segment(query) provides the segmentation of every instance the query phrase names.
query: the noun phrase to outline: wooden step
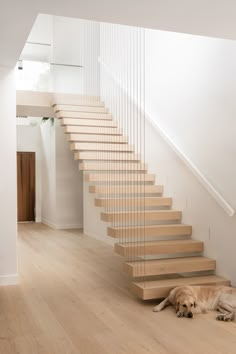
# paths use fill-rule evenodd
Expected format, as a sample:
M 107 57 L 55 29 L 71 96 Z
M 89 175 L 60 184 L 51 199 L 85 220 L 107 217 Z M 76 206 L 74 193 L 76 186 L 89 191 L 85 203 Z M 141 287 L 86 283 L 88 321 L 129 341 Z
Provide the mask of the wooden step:
M 94 96 L 84 95 L 74 94 L 54 93 L 53 96 L 51 104 L 54 108 L 55 105 L 79 105 L 99 106 L 100 104 L 104 104 L 101 101 L 99 96 Z
M 95 127 L 77 126 L 65 126 L 64 128 L 64 132 L 67 133 L 77 133 L 102 135 L 122 135 L 122 134 L 121 130 L 117 129 L 118 128 L 100 127 Z
M 142 163 L 122 162 L 86 162 L 88 161 L 79 164 L 79 170 L 98 171 L 142 171 L 140 170 L 146 171 L 147 169 L 147 165 Z
M 127 137 L 122 136 L 108 135 L 102 135 L 82 134 L 76 134 L 71 133 L 73 134 L 68 134 L 66 135 L 67 139 L 67 141 L 72 142 L 86 142 L 91 143 L 89 142 L 96 143 L 107 143 L 116 145 L 117 144 L 127 144 L 128 140 Z
M 111 121 L 112 119 L 112 115 L 108 113 L 104 113 L 82 112 L 74 112 L 60 111 L 55 114 L 58 119 L 68 118 L 77 119 L 87 119 L 100 120 Z
M 99 107 L 103 107 L 104 109 L 104 102 L 98 101 L 81 101 L 81 103 L 76 105 L 64 104 L 55 104 L 53 107 L 55 112 L 62 111 L 72 111 L 76 112 L 79 111 L 81 106 Z
M 131 288 L 132 291 L 135 295 L 144 300 L 149 300 L 153 299 L 164 298 L 168 296 L 170 291 L 174 288 L 178 286 L 195 285 L 210 285 L 214 286 L 225 285 L 229 286 L 231 282 L 219 276 L 213 275 L 205 275 L 207 276 L 184 277 L 180 277 L 172 279 L 163 279 L 151 281 L 137 282 L 132 283 Z
M 181 211 L 169 210 L 145 210 L 143 211 L 138 211 L 116 212 L 102 212 L 101 215 L 101 220 L 108 222 L 121 222 L 125 223 L 130 222 L 135 223 L 138 221 L 168 221 L 166 220 L 180 221 L 182 217 L 182 213 Z
M 183 224 L 171 224 L 169 225 L 147 225 L 143 227 L 138 226 L 116 227 L 108 227 L 107 231 L 108 235 L 114 238 L 123 238 L 123 237 L 127 238 L 148 237 L 154 237 L 177 236 L 190 236 L 192 232 L 192 226 Z
M 78 150 L 81 151 L 101 151 L 120 152 L 133 152 L 134 149 L 133 146 L 126 144 L 113 144 L 93 143 L 72 143 L 70 148 L 71 148 L 72 151 Z M 100 177 L 102 176 L 100 175 L 99 175 Z
M 137 254 L 138 256 L 145 255 L 152 255 L 169 254 L 188 253 L 199 252 L 203 252 L 204 243 L 200 241 L 192 240 L 167 240 L 163 241 L 150 241 L 134 242 L 130 242 L 118 243 L 114 245 L 115 252 L 122 256 L 128 256 Z
M 166 197 L 140 197 L 132 198 L 126 197 L 128 198 L 95 198 L 95 206 L 108 208 L 119 208 L 140 207 L 144 207 L 142 208 L 149 207 L 168 207 L 172 205 L 172 198 Z
M 113 161 L 140 161 L 140 157 L 138 155 L 131 152 L 98 152 L 96 151 L 92 152 L 88 151 L 90 152 L 75 152 L 74 157 L 75 160 L 88 160 Z
M 95 186 L 96 185 L 92 186 L 89 186 L 89 192 L 91 193 L 104 194 L 121 194 L 119 193 L 126 194 L 135 194 L 137 195 L 142 194 L 153 194 L 157 193 L 159 194 L 163 193 L 163 186 L 161 185 L 146 185 L 139 187 L 141 186 L 135 185 L 128 185 L 108 186 L 99 185 Z
M 84 119 L 64 118 L 63 117 L 60 121 L 61 125 L 63 126 L 67 125 L 78 126 L 86 126 L 103 127 L 117 127 L 117 125 L 114 121 L 110 120 L 106 120 Z
M 108 110 L 103 106 L 82 105 L 66 105 L 68 106 L 62 105 L 55 105 L 54 107 L 54 111 L 57 112 L 77 112 L 96 113 L 108 113 Z
M 204 257 L 180 257 L 178 258 L 170 258 L 166 259 L 150 260 L 130 262 L 126 262 L 124 265 L 124 271 L 128 274 L 133 277 L 144 276 L 150 276 L 167 274 L 186 273 L 204 271 L 215 270 L 216 264 L 215 260 Z
M 84 176 L 84 180 L 90 182 L 105 182 L 109 183 L 116 182 L 128 182 L 137 183 L 154 182 L 155 180 L 155 175 L 153 174 L 138 173 L 134 174 L 128 174 L 126 173 L 122 174 L 107 173 L 109 174 L 101 173 L 99 174 L 85 174 Z

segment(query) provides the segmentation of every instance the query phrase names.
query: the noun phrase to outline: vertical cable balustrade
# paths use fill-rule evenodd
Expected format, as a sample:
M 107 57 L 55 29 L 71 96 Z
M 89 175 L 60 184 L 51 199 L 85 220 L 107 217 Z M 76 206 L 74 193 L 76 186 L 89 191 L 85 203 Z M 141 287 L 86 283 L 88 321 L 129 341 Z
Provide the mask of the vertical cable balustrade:
M 95 182 L 92 183 L 100 198 L 105 201 L 104 214 L 112 228 L 119 231 L 118 243 L 127 246 L 124 250 L 126 261 L 136 261 L 137 267 L 136 276 L 141 277 L 145 275 L 145 262 L 141 262 L 145 257 L 144 247 L 145 241 L 145 184 L 148 183 L 145 178 L 146 172 L 141 164 L 145 163 L 145 58 L 145 34 L 144 29 L 121 25 L 84 21 L 84 65 L 85 69 L 84 82 L 84 91 L 86 96 L 92 98 L 94 105 L 100 93 L 100 98 L 111 114 L 113 121 L 117 122 L 117 128 L 122 130 L 122 136 L 113 135 L 115 131 L 112 125 L 106 124 L 109 120 L 97 127 L 98 136 L 95 140 L 98 147 L 93 161 L 97 165 Z M 128 144 L 123 141 L 123 137 L 128 137 Z M 98 45 L 100 46 L 99 53 L 100 58 L 97 57 Z M 130 151 L 129 144 L 135 148 Z
M 101 98 L 122 130 L 124 135 L 129 137 L 129 141 L 135 148 L 135 152 L 142 158 L 142 162 L 145 162 L 145 119 L 144 114 L 145 108 L 144 91 L 145 79 L 144 48 L 144 29 L 112 24 L 101 23 L 100 56 L 100 62 Z M 114 171 L 112 180 L 114 184 L 114 196 L 110 192 L 108 196 L 118 200 L 108 209 L 115 214 L 112 220 L 112 227 L 124 226 L 124 230 L 120 233 L 119 243 L 129 244 L 133 246 L 129 248 L 126 255 L 127 261 L 141 260 L 143 255 L 143 245 L 145 242 L 145 171 L 141 170 L 138 162 L 129 161 L 130 152 L 127 152 L 124 159 L 119 162 L 122 167 L 123 171 Z M 138 263 L 138 272 L 140 276 L 145 275 L 144 262 Z M 133 168 L 129 167 L 129 163 L 132 164 Z M 121 189 L 120 193 L 117 192 Z

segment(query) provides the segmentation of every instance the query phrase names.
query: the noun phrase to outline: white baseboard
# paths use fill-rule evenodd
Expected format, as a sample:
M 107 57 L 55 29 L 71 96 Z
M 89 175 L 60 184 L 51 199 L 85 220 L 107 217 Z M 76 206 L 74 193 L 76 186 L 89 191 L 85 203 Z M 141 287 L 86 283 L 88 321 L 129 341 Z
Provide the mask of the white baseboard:
M 83 224 L 79 223 L 77 224 L 58 224 L 56 225 L 56 229 L 83 229 Z
M 14 275 L 0 276 L 0 286 L 15 285 L 19 283 L 19 279 L 18 274 L 12 274 Z
M 93 238 L 103 242 L 105 243 L 113 246 L 115 244 L 115 240 L 114 240 L 108 236 L 102 236 L 94 233 L 88 232 L 84 229 L 84 232 L 83 232 L 85 235 Z
M 42 223 L 43 223 L 52 228 L 55 229 L 61 230 L 66 229 L 79 229 L 83 228 L 83 224 L 82 223 L 70 224 L 56 224 L 52 222 L 51 221 L 46 219 L 42 219 Z

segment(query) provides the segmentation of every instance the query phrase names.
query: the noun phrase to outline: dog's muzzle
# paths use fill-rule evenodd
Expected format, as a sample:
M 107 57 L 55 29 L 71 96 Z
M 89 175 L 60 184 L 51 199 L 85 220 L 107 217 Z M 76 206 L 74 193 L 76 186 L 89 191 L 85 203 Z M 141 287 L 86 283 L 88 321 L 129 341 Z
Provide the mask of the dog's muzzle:
M 188 318 L 192 318 L 193 317 L 193 313 L 191 312 L 190 311 L 187 315 Z

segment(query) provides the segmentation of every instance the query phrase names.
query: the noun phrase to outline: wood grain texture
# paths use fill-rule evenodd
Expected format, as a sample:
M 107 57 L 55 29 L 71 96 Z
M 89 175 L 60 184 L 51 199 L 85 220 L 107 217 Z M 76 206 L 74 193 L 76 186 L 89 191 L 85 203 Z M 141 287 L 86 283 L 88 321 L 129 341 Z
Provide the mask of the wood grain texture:
M 125 197 L 127 198 L 95 198 L 95 206 L 108 208 L 107 209 L 109 210 L 111 208 L 121 209 L 123 210 L 127 208 L 136 208 L 141 207 L 139 208 L 156 207 L 170 207 L 172 204 L 172 198 L 166 197 L 145 197 L 129 198 Z
M 215 320 L 216 312 L 210 312 L 205 315 L 200 315 L 192 320 L 176 318 L 174 309 L 169 308 L 159 313 L 152 312 L 152 308 L 158 302 L 140 302 L 131 295 L 128 289 L 128 281 L 120 272 L 121 261 L 119 256 L 114 255 L 112 247 L 99 241 L 88 237 L 76 230 L 65 231 L 53 230 L 39 224 L 19 225 L 19 264 L 20 282 L 19 286 L 0 287 L 0 354 L 7 354 L 158 354 L 197 354 L 201 353 L 214 354 L 234 354 L 236 350 L 235 338 L 236 328 L 236 323 L 223 323 Z
M 64 127 L 64 132 L 67 133 L 75 133 L 86 134 L 105 135 L 113 135 L 117 136 L 122 135 L 122 133 L 120 129 L 109 127 L 96 127 L 78 126 L 70 126 L 70 125 Z
M 210 270 L 215 270 L 216 264 L 215 260 L 204 257 L 180 257 L 178 258 L 173 258 L 153 260 L 139 261 L 132 262 L 128 262 L 124 264 L 124 271 L 133 277 L 138 276 L 148 276 L 169 274 L 184 273 L 196 272 Z
M 100 135 L 88 134 L 80 133 L 82 134 L 76 133 L 66 134 L 67 141 L 72 142 L 85 142 L 102 143 L 121 144 L 127 144 L 128 140 L 126 137 L 117 135 L 118 136 L 112 135 Z
M 105 107 L 99 106 L 98 107 L 96 102 L 95 105 L 55 105 L 54 108 L 55 112 L 73 112 L 77 113 L 77 112 L 96 113 L 107 113 L 108 111 Z
M 17 191 L 18 221 L 35 221 L 35 152 L 17 152 Z
M 82 119 L 90 119 L 107 120 L 111 120 L 112 118 L 111 114 L 107 113 L 102 113 L 84 112 L 73 112 L 65 111 L 61 111 L 56 113 L 56 117 L 59 119 L 64 118 L 72 118 L 77 119 L 75 118 Z
M 67 125 L 78 126 L 86 126 L 103 127 L 117 127 L 117 125 L 114 121 L 110 120 L 89 119 L 70 118 L 62 118 L 60 121 L 61 125 L 63 126 Z
M 203 251 L 203 242 L 189 239 L 191 240 L 178 240 L 150 241 L 132 242 L 116 243 L 114 248 L 115 252 L 123 256 L 128 256 L 136 254 L 140 255 L 171 254 L 185 253 L 194 252 L 198 253 Z

